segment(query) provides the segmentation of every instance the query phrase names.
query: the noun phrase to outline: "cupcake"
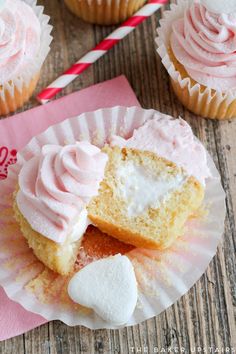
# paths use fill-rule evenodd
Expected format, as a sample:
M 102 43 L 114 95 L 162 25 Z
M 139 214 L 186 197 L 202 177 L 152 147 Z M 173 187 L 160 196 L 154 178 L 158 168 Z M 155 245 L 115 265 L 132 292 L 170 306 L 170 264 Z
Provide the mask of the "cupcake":
M 135 250 L 138 246 L 146 252 L 158 250 L 162 252 L 173 244 L 183 234 L 186 223 L 199 209 L 202 205 L 205 193 L 205 181 L 210 176 L 204 148 L 194 137 L 190 126 L 181 119 L 176 120 L 157 112 L 154 116 L 133 132 L 128 140 L 119 135 L 113 135 L 101 149 L 85 140 L 65 145 L 43 145 L 36 155 L 25 161 L 19 173 L 17 192 L 15 193 L 14 214 L 23 235 L 36 256 L 46 267 L 55 272 L 55 277 L 62 276 L 67 278 L 67 296 L 75 306 L 82 306 L 89 310 L 93 310 L 100 318 L 113 325 L 122 325 L 128 322 L 132 316 L 137 305 L 138 287 L 134 266 L 128 254 L 115 253 L 104 257 L 104 250 L 101 258 L 90 257 L 89 262 L 83 263 L 81 256 L 81 250 L 92 235 L 92 249 L 99 247 L 104 248 L 104 239 L 114 250 L 114 239 L 119 243 L 120 251 Z M 41 287 L 41 282 L 35 280 L 34 287 Z M 92 233 L 86 228 L 89 224 L 93 225 Z M 123 244 L 128 244 L 132 248 L 125 248 Z
M 32 0 L 3 0 L 0 5 L 0 116 L 10 113 L 21 107 L 31 96 L 37 84 L 39 78 L 42 65 L 49 51 L 49 47 L 51 40 L 50 32 L 52 26 L 48 25 L 49 17 L 42 13 L 43 8 L 40 6 L 36 6 L 36 1 Z
M 206 0 L 199 1 L 179 0 L 176 5 L 172 5 L 170 11 L 166 11 L 159 30 L 157 39 L 158 51 L 167 70 L 170 76 L 172 86 L 177 96 L 184 106 L 194 113 L 203 117 L 214 119 L 229 119 L 236 116 L 236 6 L 236 2 L 226 2 L 218 1 L 214 1 L 214 6 L 212 1 Z
M 64 0 L 69 9 L 75 14 L 84 20 L 93 23 L 103 25 L 107 25 L 116 24 L 121 22 L 125 20 L 136 12 L 140 8 L 146 3 L 146 0 Z
M 224 227 L 224 194 L 213 162 L 186 122 L 162 114 L 152 110 L 144 110 L 138 107 L 113 107 L 83 114 L 51 127 L 33 139 L 18 155 L 17 163 L 9 169 L 8 178 L 1 182 L 0 195 L 0 282 L 9 297 L 31 311 L 38 313 L 48 320 L 59 319 L 70 325 L 85 325 L 91 328 L 114 328 L 124 323 L 133 325 L 160 313 L 185 293 L 202 274 L 215 252 Z M 203 206 L 207 206 L 208 214 L 195 212 L 185 225 L 182 236 L 165 250 L 132 247 L 115 237 L 119 236 L 111 230 L 112 238 L 91 224 L 82 236 L 86 224 L 86 206 L 89 219 L 93 214 L 86 205 L 98 197 L 105 185 L 112 187 L 109 173 L 112 159 L 118 161 L 116 177 L 118 183 L 115 191 L 130 203 L 122 218 L 146 212 L 150 204 L 152 208 L 147 214 L 149 221 L 153 215 L 153 223 L 157 221 L 152 192 L 156 195 L 160 191 L 161 203 L 169 204 L 171 195 L 178 195 L 185 179 L 191 181 L 196 180 L 190 187 L 188 195 L 195 194 L 194 185 L 205 194 Z M 75 262 L 73 269 L 60 273 L 48 263 L 54 256 L 57 265 Z M 183 178 L 166 185 L 165 175 L 171 173 L 174 177 L 180 173 Z M 108 209 L 113 213 L 115 206 L 114 200 L 115 194 L 110 194 Z M 149 173 L 161 183 L 160 188 L 154 188 Z M 71 262 L 67 262 L 65 252 L 72 255 Z M 181 212 L 179 203 L 173 216 Z M 128 184 L 121 186 L 124 175 Z M 139 166 L 133 164 L 134 153 Z M 158 168 L 157 174 L 153 171 L 154 163 Z M 121 219 L 114 220 L 117 226 Z M 140 218 L 134 217 L 133 224 Z M 143 222 L 141 227 L 150 226 Z M 14 210 L 18 223 L 13 217 Z M 73 225 L 77 232 L 72 233 Z M 152 165 L 150 170 L 148 160 Z M 33 248 L 35 255 L 29 247 Z M 77 252 L 76 262 L 74 256 Z

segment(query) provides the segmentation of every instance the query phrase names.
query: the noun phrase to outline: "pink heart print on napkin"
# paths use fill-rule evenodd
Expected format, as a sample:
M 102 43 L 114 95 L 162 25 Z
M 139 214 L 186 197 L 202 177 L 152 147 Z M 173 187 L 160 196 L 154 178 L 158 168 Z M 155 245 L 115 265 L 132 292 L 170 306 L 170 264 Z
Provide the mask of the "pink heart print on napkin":
M 3 147 L 0 147 L 0 180 L 5 179 L 7 176 L 8 170 L 8 166 L 13 164 L 16 163 L 17 159 L 16 157 L 17 153 L 17 150 L 14 149 L 10 150 L 5 146 L 1 146 Z
M 85 112 L 96 110 L 96 109 L 110 107 L 118 105 L 130 107 L 131 106 L 139 106 L 137 99 L 127 80 L 123 75 L 119 77 L 74 93 L 59 99 L 44 106 L 38 107 L 2 120 L 0 120 L 0 189 L 1 187 L 1 180 L 7 178 L 7 169 L 9 165 L 15 163 L 17 151 L 23 148 L 30 140 L 34 136 L 48 128 L 49 126 L 60 122 L 67 118 L 73 117 Z M 20 305 L 8 299 L 3 289 L 0 286 L 0 340 L 4 340 L 21 334 L 47 322 L 44 318 L 27 311 Z

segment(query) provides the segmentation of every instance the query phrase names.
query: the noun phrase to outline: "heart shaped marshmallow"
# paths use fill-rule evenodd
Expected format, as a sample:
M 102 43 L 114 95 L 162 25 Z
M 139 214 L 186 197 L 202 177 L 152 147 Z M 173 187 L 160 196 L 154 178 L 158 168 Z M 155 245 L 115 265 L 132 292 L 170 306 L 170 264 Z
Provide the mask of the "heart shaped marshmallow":
M 236 11 L 236 1 L 234 0 L 211 0 L 201 0 L 201 3 L 210 11 L 217 14 L 228 14 L 235 13 Z
M 68 293 L 72 300 L 81 305 L 92 309 L 102 318 L 110 323 L 117 325 L 122 325 L 128 322 L 134 311 L 137 301 L 137 282 L 132 264 L 128 257 L 119 255 L 99 260 L 89 264 L 73 276 L 68 285 Z

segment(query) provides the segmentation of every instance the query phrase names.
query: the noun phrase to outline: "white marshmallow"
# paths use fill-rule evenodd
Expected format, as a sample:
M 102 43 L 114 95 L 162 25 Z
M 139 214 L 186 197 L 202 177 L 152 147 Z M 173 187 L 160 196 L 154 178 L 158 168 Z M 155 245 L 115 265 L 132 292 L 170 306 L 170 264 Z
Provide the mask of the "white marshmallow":
M 132 264 L 128 257 L 119 255 L 99 260 L 89 264 L 73 276 L 69 283 L 68 289 L 68 293 L 72 300 L 81 305 L 92 309 L 102 318 L 106 321 L 115 325 L 122 325 L 128 322 L 133 313 L 136 306 L 138 294 L 136 278 Z
M 201 3 L 210 11 L 214 13 L 221 14 L 228 14 L 236 12 L 236 1 L 234 0 L 201 0 Z

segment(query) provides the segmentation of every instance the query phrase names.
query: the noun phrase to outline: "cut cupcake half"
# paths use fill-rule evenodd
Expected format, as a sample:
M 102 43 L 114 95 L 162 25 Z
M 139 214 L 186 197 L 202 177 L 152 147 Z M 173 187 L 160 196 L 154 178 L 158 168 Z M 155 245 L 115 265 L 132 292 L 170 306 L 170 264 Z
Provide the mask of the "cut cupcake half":
M 204 194 L 204 187 L 193 177 L 188 175 L 185 170 L 171 162 L 151 152 L 143 151 L 127 148 L 105 147 L 104 151 L 110 157 L 106 166 L 105 177 L 100 185 L 99 194 L 91 200 L 88 206 L 88 214 L 91 221 L 102 231 L 124 242 L 139 247 L 145 248 L 164 249 L 168 247 L 178 236 L 182 235 L 184 226 L 187 220 L 200 206 L 203 200 Z
M 73 271 L 73 268 L 83 236 L 89 223 L 86 207 L 91 198 L 98 194 L 100 183 L 103 179 L 107 157 L 100 149 L 86 141 L 82 141 L 69 145 L 44 145 L 38 155 L 25 162 L 20 171 L 18 179 L 18 188 L 14 197 L 15 202 L 14 207 L 14 211 L 15 217 L 20 226 L 23 236 L 27 239 L 29 246 L 37 257 L 40 260 L 48 267 L 59 274 L 66 275 Z

